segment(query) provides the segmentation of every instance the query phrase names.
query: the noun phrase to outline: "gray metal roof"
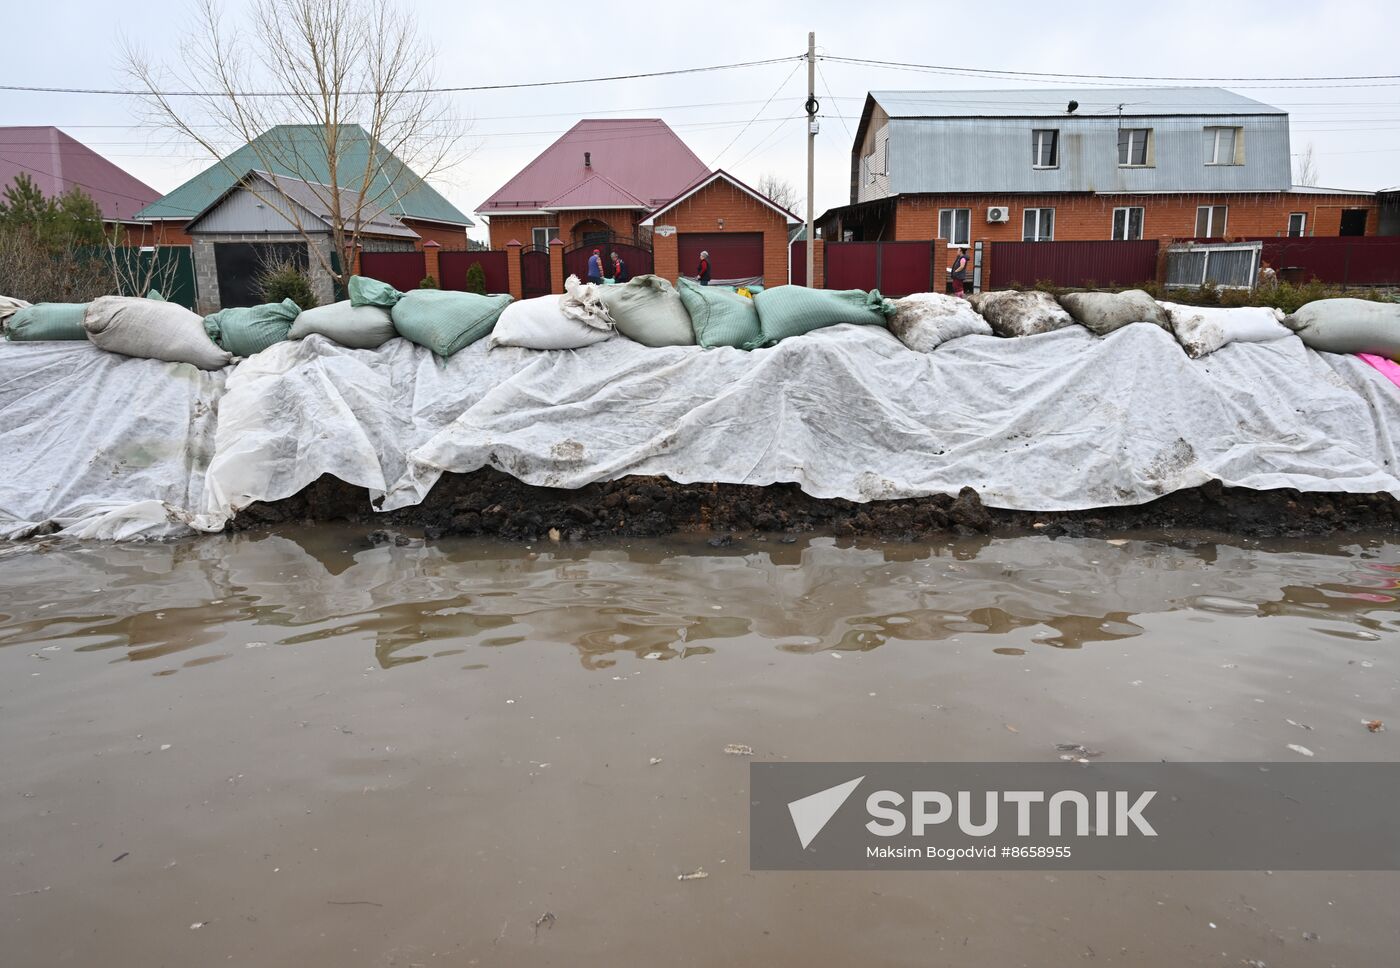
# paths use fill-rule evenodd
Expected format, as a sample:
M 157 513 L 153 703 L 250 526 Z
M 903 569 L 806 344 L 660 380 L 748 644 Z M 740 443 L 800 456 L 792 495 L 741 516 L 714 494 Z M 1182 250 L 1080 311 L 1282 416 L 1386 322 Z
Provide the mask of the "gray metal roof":
M 870 95 L 891 118 L 996 117 L 1066 117 L 1068 104 L 1072 99 L 1079 104 L 1074 116 L 1117 115 L 1121 103 L 1123 116 L 1285 114 L 1283 110 L 1218 87 L 1090 88 L 910 91 L 871 91 Z
M 319 221 L 324 231 L 329 232 L 333 221 L 328 204 L 331 189 L 326 185 L 260 171 L 250 171 L 227 191 L 216 198 L 188 223 L 188 231 L 252 231 L 298 227 L 283 209 L 288 201 L 298 208 L 302 219 Z M 415 239 L 420 236 L 387 211 L 389 206 L 398 202 L 397 196 L 364 201 L 357 230 L 365 235 Z M 346 229 L 356 230 L 354 215 L 361 194 L 342 187 L 339 192 L 342 212 L 346 219 Z M 284 202 L 273 201 L 274 210 L 267 210 L 247 188 L 253 179 L 263 182 L 262 199 L 280 195 Z M 315 232 L 313 226 L 304 222 L 299 229 Z

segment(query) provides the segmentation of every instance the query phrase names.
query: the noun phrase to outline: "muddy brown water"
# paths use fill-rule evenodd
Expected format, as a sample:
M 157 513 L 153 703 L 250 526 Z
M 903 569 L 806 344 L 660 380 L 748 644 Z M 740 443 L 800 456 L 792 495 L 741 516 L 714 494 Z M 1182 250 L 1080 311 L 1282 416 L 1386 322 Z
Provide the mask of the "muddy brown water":
M 747 542 L 719 551 L 689 540 L 530 547 L 462 539 L 369 548 L 364 529 L 329 526 L 153 545 L 32 545 L 0 550 L 0 961 L 12 966 L 906 965 L 1383 966 L 1400 959 L 1400 873 L 758 873 L 747 869 L 748 758 L 725 754 L 726 743 L 751 745 L 757 760 L 1056 760 L 1055 743 L 1084 743 L 1117 760 L 1287 760 L 1303 744 L 1321 761 L 1399 759 L 1400 544 L 1363 536 L 1321 541 L 983 538 L 916 544 Z M 1361 723 L 1379 717 L 1392 728 L 1373 734 Z M 702 866 L 708 879 L 676 880 Z

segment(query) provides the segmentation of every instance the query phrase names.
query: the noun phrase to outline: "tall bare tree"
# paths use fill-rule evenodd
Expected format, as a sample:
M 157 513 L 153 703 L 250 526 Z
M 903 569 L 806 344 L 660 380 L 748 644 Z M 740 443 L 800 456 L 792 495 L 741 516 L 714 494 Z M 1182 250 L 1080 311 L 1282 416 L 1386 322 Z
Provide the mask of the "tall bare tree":
M 1312 187 L 1318 184 L 1319 174 L 1316 162 L 1314 144 L 1310 141 L 1305 150 L 1297 159 L 1294 183 L 1300 186 Z
M 227 155 L 246 144 L 251 146 L 260 170 L 293 178 L 292 192 L 309 192 L 327 211 L 333 250 L 340 254 L 339 271 L 313 243 L 325 230 L 319 219 L 310 225 L 285 186 L 252 178 L 245 183 L 252 194 L 295 226 L 324 270 L 339 283 L 348 277 L 354 249 L 373 219 L 396 212 L 401 197 L 447 166 L 460 137 L 446 118 L 444 102 L 432 93 L 431 49 L 420 36 L 406 5 L 390 0 L 252 0 L 243 23 L 227 24 L 219 0 L 196 0 L 196 23 L 173 64 L 161 66 L 132 44 L 126 45 L 125 68 L 139 90 L 150 122 L 182 139 L 194 141 L 239 179 L 248 173 L 228 166 Z M 356 125 L 369 137 L 361 159 L 361 138 Z M 273 132 L 280 125 L 302 126 Z
M 791 212 L 796 212 L 802 200 L 792 182 L 775 172 L 766 172 L 760 177 L 757 187 L 759 192 L 781 207 Z

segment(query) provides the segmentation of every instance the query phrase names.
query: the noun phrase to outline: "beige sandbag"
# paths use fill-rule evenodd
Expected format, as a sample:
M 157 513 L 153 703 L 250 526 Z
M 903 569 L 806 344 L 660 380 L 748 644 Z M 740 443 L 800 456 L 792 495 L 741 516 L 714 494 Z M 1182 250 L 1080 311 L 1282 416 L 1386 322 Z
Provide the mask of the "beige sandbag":
M 1004 337 L 1032 336 L 1057 330 L 1073 325 L 1074 320 L 1049 293 L 1038 291 L 1023 292 L 1008 290 L 975 294 L 967 299 L 973 308 L 985 318 L 996 335 Z
M 107 351 L 138 358 L 189 363 L 206 370 L 218 370 L 232 361 L 232 354 L 217 347 L 205 332 L 203 318 L 177 304 L 137 297 L 103 296 L 88 305 L 83 324 L 93 344 Z
M 1120 292 L 1083 292 L 1067 293 L 1059 297 L 1059 302 L 1076 320 L 1096 335 L 1103 336 L 1132 323 L 1145 322 L 1170 330 L 1170 320 L 1165 310 L 1145 291 L 1134 289 Z
M 1352 298 L 1321 299 L 1306 304 L 1284 320 L 1284 324 L 1296 332 L 1306 345 L 1313 350 L 1343 354 L 1366 353 L 1392 358 L 1400 356 L 1400 304 L 1379 302 Z
M 992 335 L 992 328 L 972 307 L 966 299 L 935 293 L 919 293 L 894 300 L 895 313 L 889 320 L 888 325 L 891 331 L 906 347 L 917 352 L 930 353 L 941 344 L 968 335 Z

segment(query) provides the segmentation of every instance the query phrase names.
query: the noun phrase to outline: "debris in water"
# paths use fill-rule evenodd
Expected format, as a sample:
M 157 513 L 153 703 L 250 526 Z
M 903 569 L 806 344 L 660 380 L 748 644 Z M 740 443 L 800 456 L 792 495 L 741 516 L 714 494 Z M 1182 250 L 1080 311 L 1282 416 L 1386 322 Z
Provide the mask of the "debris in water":
M 556 916 L 551 912 L 547 911 L 537 919 L 533 923 L 535 938 L 537 939 L 541 927 L 551 928 L 557 920 Z
M 1307 724 L 1295 721 L 1291 719 L 1286 719 L 1285 721 L 1288 725 L 1310 731 L 1314 728 Z
M 1307 757 L 1313 757 L 1315 754 L 1309 748 L 1295 744 L 1288 744 L 1287 748 L 1290 750 Z
M 1019 730 L 1014 726 L 1010 724 L 1004 724 L 1004 728 L 1008 731 L 1012 733 L 1019 733 Z
M 655 766 L 662 762 L 662 758 L 658 757 L 651 757 L 649 761 L 649 765 Z
M 676 877 L 678 881 L 685 881 L 708 878 L 709 874 L 701 867 L 693 871 L 680 874 Z
M 198 930 L 212 922 L 206 921 L 198 921 L 200 922 L 195 922 L 190 925 L 190 930 Z
M 1107 539 L 1106 543 L 1112 546 L 1119 547 L 1126 545 L 1128 543 L 1127 539 Z
M 1060 759 L 1068 761 L 1086 762 L 1090 759 L 1100 757 L 1104 755 L 1102 751 L 1089 749 L 1081 744 L 1070 744 L 1062 743 L 1055 745 L 1055 749 L 1061 754 Z
M 1303 939 L 1306 941 L 1318 941 L 1320 936 L 1316 933 L 1311 931 L 1308 931 L 1303 933 Z
M 562 537 L 560 531 L 556 528 L 550 528 L 548 532 L 548 538 L 553 543 L 559 543 Z
M 753 750 L 751 746 L 744 744 L 738 744 L 732 743 L 725 746 L 723 752 L 730 755 L 743 756 L 753 756 Z
M 1385 727 L 1383 721 L 1378 719 L 1373 720 L 1366 720 L 1362 722 L 1371 733 L 1377 733 L 1383 731 Z
M 114 858 L 112 862 L 115 863 L 120 861 L 128 856 L 129 856 L 129 852 L 124 852 Z

